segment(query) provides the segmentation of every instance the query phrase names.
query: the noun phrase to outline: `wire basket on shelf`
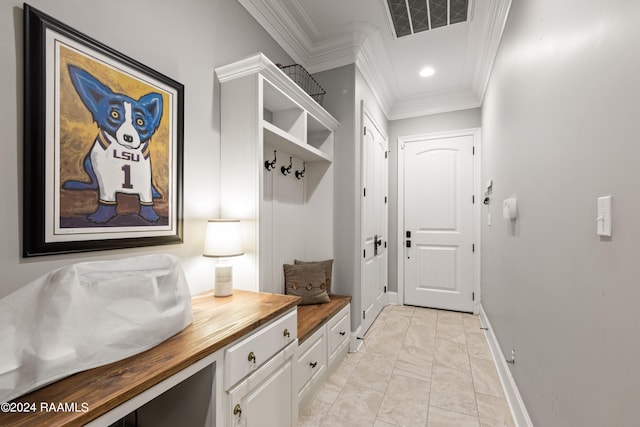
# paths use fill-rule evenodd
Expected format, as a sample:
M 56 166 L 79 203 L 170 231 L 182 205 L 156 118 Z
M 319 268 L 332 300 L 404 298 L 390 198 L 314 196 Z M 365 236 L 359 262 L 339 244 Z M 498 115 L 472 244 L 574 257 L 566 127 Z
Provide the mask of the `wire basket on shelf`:
M 326 92 L 308 72 L 301 65 L 297 64 L 282 66 L 278 64 L 279 68 L 290 78 L 308 94 L 321 106 Z

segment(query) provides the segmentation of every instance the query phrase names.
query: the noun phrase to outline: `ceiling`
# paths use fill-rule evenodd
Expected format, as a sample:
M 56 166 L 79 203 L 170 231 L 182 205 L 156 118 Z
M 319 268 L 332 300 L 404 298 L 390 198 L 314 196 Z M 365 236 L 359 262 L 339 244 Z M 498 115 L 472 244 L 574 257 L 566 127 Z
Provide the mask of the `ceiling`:
M 491 69 L 506 20 L 511 0 L 469 0 L 470 7 L 467 21 L 429 30 L 408 36 L 396 38 L 386 0 L 238 0 L 248 11 L 298 64 L 302 64 L 311 74 L 352 63 L 356 64 L 388 118 L 392 120 L 476 107 L 480 107 Z M 419 77 L 419 71 L 428 65 L 436 71 L 431 77 Z

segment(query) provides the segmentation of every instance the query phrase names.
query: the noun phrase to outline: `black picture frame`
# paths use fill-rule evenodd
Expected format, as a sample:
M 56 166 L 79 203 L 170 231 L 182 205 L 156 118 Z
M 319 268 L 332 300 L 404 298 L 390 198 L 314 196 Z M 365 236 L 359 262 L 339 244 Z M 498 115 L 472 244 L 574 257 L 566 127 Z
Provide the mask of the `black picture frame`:
M 24 147 L 23 198 L 23 257 L 182 243 L 183 238 L 183 143 L 184 85 L 83 34 L 24 3 Z

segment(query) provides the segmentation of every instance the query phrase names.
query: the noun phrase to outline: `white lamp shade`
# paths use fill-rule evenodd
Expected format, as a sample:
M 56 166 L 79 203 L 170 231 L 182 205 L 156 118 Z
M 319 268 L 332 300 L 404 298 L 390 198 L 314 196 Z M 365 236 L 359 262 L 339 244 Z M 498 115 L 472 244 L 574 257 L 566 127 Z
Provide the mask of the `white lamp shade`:
M 207 227 L 203 255 L 211 257 L 230 257 L 242 255 L 244 254 L 241 241 L 240 220 L 216 219 L 214 220 L 209 220 Z

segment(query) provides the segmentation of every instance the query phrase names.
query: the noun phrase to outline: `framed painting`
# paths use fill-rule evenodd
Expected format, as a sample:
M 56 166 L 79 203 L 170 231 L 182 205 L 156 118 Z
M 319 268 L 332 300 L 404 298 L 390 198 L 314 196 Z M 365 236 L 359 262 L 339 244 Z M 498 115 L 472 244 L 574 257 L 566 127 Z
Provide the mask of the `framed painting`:
M 183 108 L 184 85 L 104 45 L 25 4 L 24 9 L 24 160 L 23 255 L 27 257 L 44 255 L 178 243 L 182 242 Z

